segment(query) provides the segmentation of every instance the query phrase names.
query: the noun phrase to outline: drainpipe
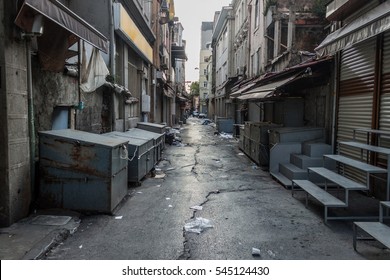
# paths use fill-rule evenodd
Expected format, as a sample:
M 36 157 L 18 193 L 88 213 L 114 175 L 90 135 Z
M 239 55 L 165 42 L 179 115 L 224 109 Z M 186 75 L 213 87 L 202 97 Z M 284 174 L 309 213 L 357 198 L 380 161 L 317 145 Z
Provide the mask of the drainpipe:
M 109 20 L 109 30 L 110 42 L 109 46 L 110 52 L 110 66 L 111 74 L 114 79 L 114 83 L 115 81 L 116 72 L 115 55 L 115 43 L 114 22 L 114 11 L 113 0 L 109 0 L 108 2 Z M 115 129 L 115 108 L 114 104 L 115 92 L 116 91 L 112 90 L 111 114 L 111 120 L 112 126 L 111 130 L 114 131 Z
M 32 202 L 35 198 L 35 158 L 36 148 L 35 150 L 36 142 L 35 135 L 34 112 L 33 96 L 32 75 L 31 51 L 30 43 L 31 38 L 25 36 L 26 48 L 27 72 L 27 84 L 28 106 L 28 122 L 30 141 L 29 140 L 30 156 L 30 168 L 31 188 Z
M 252 17 L 252 6 L 250 3 L 248 6 L 248 29 L 247 38 L 248 36 L 247 52 L 247 73 L 248 77 L 250 66 L 249 68 L 251 55 L 252 31 L 251 25 Z M 252 72 L 251 74 L 254 76 Z M 253 69 L 252 70 L 253 72 Z
M 336 129 L 337 123 L 336 125 L 337 119 L 337 113 L 338 107 L 337 103 L 338 99 L 338 89 L 339 79 L 340 61 L 340 57 L 338 53 L 337 53 L 334 58 L 334 65 L 333 74 L 334 72 L 333 82 L 334 82 L 332 90 L 332 99 L 333 97 L 332 103 L 333 107 L 332 114 L 332 123 L 331 144 L 333 153 L 336 153 L 337 135 L 336 136 L 337 131 Z

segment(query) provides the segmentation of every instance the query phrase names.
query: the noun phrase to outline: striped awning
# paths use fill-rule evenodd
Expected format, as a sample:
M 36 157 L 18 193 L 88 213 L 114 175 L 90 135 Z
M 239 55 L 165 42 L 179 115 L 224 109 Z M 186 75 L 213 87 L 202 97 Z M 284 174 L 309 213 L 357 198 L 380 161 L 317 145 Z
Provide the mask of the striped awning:
M 365 40 L 370 38 L 390 29 L 390 1 L 387 1 L 374 8 L 363 15 L 330 34 L 323 41 L 315 50 L 320 56 L 331 55 L 341 50 L 345 49 Z
M 43 0 L 25 0 L 15 20 L 15 24 L 27 32 L 31 32 L 35 16 L 39 14 L 43 15 L 47 19 L 55 23 L 79 38 L 87 42 L 98 49 L 104 52 L 108 53 L 108 43 L 107 38 L 88 23 L 65 6 L 57 1 Z

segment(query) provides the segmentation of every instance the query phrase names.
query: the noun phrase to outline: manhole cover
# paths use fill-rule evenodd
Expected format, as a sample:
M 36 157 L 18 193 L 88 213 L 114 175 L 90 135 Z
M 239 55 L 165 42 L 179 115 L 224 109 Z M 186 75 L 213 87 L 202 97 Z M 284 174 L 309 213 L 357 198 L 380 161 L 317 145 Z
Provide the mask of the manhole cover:
M 62 216 L 44 215 L 38 215 L 40 216 L 36 216 L 31 222 L 31 224 L 38 225 L 58 226 L 67 224 L 71 219 L 71 217 L 69 216 Z

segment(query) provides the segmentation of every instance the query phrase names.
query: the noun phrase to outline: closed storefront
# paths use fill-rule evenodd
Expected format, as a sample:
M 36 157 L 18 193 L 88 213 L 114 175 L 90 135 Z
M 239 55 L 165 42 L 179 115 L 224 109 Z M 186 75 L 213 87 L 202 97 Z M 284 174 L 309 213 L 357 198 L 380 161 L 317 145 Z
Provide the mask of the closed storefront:
M 379 129 L 383 130 L 390 131 L 390 31 L 384 34 L 383 44 L 382 59 L 382 63 L 381 88 L 380 108 L 379 121 Z M 385 138 L 381 140 L 381 145 L 388 147 L 390 147 L 390 139 Z

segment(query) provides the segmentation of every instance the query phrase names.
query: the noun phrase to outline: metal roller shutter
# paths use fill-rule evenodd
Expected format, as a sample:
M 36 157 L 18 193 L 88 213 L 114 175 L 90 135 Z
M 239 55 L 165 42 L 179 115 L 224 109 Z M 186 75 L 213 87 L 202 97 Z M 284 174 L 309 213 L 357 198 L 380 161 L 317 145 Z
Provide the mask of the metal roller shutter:
M 381 83 L 380 88 L 381 91 L 380 100 L 379 129 L 387 131 L 390 131 L 390 31 L 383 34 L 382 63 Z M 378 160 L 378 165 L 388 168 L 389 163 L 390 164 L 384 155 L 379 155 Z M 380 140 L 380 145 L 386 147 L 390 147 L 390 137 L 382 137 Z M 387 185 L 386 187 L 388 191 L 388 186 L 389 182 L 387 178 Z M 387 201 L 389 198 L 389 194 L 387 190 Z
M 382 66 L 381 89 L 380 106 L 379 125 L 379 130 L 390 131 L 390 32 L 384 33 L 383 48 Z M 382 137 L 380 141 L 380 145 L 386 147 L 390 147 L 390 137 Z M 384 157 L 380 155 L 379 161 L 382 165 L 386 165 L 386 161 Z
M 344 141 L 353 139 L 353 128 L 371 128 L 372 118 L 373 99 L 375 78 L 375 72 L 376 38 L 372 38 L 362 43 L 345 50 L 341 54 L 340 82 L 338 110 L 338 120 L 337 141 Z M 346 147 L 340 147 L 340 153 L 355 158 L 360 159 L 360 151 Z M 347 176 L 358 178 L 362 181 L 365 181 L 365 174 L 351 168 L 346 168 L 345 172 Z M 357 139 L 365 142 L 366 138 L 364 135 L 357 135 Z

